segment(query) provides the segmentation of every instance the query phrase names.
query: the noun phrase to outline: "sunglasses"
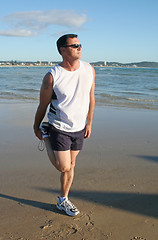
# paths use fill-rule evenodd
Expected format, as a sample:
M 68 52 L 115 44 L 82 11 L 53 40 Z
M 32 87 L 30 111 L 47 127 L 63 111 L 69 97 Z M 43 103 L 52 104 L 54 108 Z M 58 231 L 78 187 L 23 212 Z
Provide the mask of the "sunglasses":
M 74 44 L 70 45 L 66 45 L 62 47 L 70 47 L 75 48 L 82 47 L 82 45 L 80 44 Z

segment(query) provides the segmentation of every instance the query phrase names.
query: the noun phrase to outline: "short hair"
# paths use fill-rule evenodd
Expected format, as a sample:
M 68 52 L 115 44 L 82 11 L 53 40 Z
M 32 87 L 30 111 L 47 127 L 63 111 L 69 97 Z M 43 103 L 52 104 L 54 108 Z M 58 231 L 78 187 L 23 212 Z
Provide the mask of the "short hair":
M 57 48 L 59 53 L 61 54 L 60 48 L 63 46 L 67 45 L 67 39 L 70 38 L 76 38 L 79 36 L 76 34 L 66 34 L 62 36 L 57 40 Z

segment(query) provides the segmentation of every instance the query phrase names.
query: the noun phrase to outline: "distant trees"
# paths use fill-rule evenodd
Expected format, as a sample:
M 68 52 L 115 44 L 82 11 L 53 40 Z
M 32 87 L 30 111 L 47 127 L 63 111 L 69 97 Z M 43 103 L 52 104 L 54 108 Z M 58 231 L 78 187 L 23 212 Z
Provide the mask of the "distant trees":
M 14 62 L 12 59 L 11 64 L 12 65 L 17 65 L 17 61 L 15 60 Z

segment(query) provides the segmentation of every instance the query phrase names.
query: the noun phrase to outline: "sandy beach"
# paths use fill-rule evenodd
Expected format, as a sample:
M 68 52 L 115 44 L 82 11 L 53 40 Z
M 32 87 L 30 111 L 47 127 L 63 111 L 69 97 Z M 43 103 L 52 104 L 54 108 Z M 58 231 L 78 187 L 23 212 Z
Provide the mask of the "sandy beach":
M 15 104 L 0 104 L 1 123 L 0 128 L 1 135 L 0 144 L 0 214 L 1 218 L 0 223 L 0 240 L 6 240 L 10 239 L 19 240 L 38 240 L 42 239 L 77 240 L 134 240 L 138 239 L 145 240 L 158 240 L 158 234 L 158 133 L 157 129 L 158 117 L 158 111 L 97 106 L 95 110 L 92 137 L 85 142 L 83 151 L 78 155 L 74 182 L 72 186 L 69 198 L 80 209 L 80 214 L 76 217 L 70 217 L 56 209 L 57 198 L 60 192 L 60 173 L 55 170 L 48 159 L 46 151 L 40 152 L 37 147 L 39 142 L 34 135 L 32 127 L 37 104 Z

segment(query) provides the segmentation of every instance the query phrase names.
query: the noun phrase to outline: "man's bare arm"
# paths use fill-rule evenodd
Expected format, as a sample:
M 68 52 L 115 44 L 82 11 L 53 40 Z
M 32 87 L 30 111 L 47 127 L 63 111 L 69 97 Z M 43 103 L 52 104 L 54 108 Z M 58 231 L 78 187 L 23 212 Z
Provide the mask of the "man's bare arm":
M 41 140 L 42 138 L 41 132 L 39 128 L 40 125 L 44 117 L 48 106 L 51 101 L 53 90 L 53 78 L 51 74 L 49 73 L 47 73 L 44 78 L 41 86 L 40 93 L 40 101 L 35 115 L 34 126 L 34 131 L 36 136 Z
M 90 93 L 90 98 L 89 109 L 87 117 L 87 121 L 85 134 L 85 138 L 89 138 L 91 134 L 92 125 L 94 112 L 95 104 L 95 96 L 94 92 L 95 88 L 95 72 L 94 68 L 92 68 L 93 70 L 93 81 Z

